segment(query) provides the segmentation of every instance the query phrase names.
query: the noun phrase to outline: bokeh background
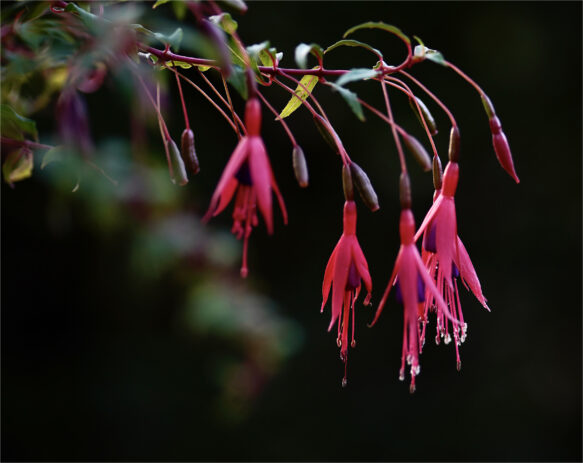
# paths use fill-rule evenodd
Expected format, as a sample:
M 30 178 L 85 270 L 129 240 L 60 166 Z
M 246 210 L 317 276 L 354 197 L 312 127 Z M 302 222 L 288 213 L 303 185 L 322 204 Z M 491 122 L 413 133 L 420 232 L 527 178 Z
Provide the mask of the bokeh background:
M 477 80 L 492 98 L 510 141 L 521 182 L 518 186 L 498 167 L 480 97 L 454 73 L 431 63 L 422 63 L 413 72 L 449 105 L 460 124 L 462 139 L 461 178 L 457 198 L 459 232 L 471 255 L 493 312 L 487 313 L 465 290 L 461 298 L 470 333 L 462 349 L 462 371 L 456 372 L 454 347 L 427 343 L 415 395 L 398 378 L 402 325 L 401 308 L 392 299 L 376 327 L 367 329 L 374 309 L 357 306 L 357 347 L 349 352 L 348 388 L 339 386 L 343 371 L 333 333 L 326 333 L 330 313 L 319 314 L 324 266 L 341 232 L 342 197 L 339 161 L 320 137 L 307 111 L 298 110 L 288 120 L 307 156 L 311 183 L 305 191 L 296 186 L 291 167 L 291 147 L 280 126 L 265 112 L 264 137 L 291 219 L 283 228 L 276 209 L 276 233 L 270 238 L 261 226 L 251 235 L 249 279 L 242 281 L 238 275 L 241 246 L 229 233 L 230 212 L 204 226 L 200 221 L 221 171 L 237 140 L 226 124 L 197 93 L 185 88 L 202 170 L 184 189 L 169 183 L 160 140 L 153 124 L 141 149 L 131 148 L 131 124 L 139 111 L 121 96 L 114 77 L 88 99 L 97 162 L 119 181 L 117 188 L 91 169 L 83 169 L 78 192 L 72 193 L 80 167 L 54 162 L 41 171 L 38 158 L 33 177 L 11 188 L 2 182 L 2 460 L 282 460 L 581 461 L 581 2 L 410 2 L 249 2 L 249 13 L 237 17 L 241 36 L 248 45 L 268 39 L 285 55 L 282 65 L 294 66 L 293 49 L 301 42 L 331 45 L 351 26 L 371 19 L 392 23 L 438 50 Z M 379 302 L 398 250 L 398 163 L 390 131 L 369 113 L 365 125 L 357 120 L 339 96 L 319 85 L 314 93 L 322 101 L 353 159 L 368 172 L 380 198 L 381 210 L 373 214 L 359 206 L 359 238 L 373 275 L 373 302 Z M 431 203 L 432 179 L 411 163 L 415 215 L 419 222 Z M 387 62 L 399 63 L 404 53 L 396 40 L 380 32 L 366 32 L 354 37 L 384 50 Z M 329 66 L 354 67 L 374 64 L 365 51 L 345 48 L 329 54 Z M 45 143 L 54 143 L 54 104 L 32 116 Z M 174 86 L 170 85 L 166 108 L 171 132 L 178 138 L 183 124 Z M 151 13 L 146 3 L 143 23 L 164 28 L 174 16 L 168 4 Z M 392 93 L 397 118 L 407 129 L 418 130 L 405 98 Z M 381 90 L 370 82 L 351 85 L 359 95 L 381 108 Z M 448 140 L 448 120 L 429 102 L 441 130 L 435 141 L 444 158 Z M 282 91 L 271 87 L 264 92 L 280 110 L 289 98 Z

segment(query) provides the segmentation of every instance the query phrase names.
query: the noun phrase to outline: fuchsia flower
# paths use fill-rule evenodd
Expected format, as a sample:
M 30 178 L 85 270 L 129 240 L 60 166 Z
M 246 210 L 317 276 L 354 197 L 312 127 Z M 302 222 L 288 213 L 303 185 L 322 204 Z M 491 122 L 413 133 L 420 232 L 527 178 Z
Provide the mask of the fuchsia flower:
M 332 315 L 328 330 L 329 332 L 337 321 L 338 323 L 338 332 L 337 343 L 341 350 L 340 357 L 345 365 L 345 373 L 341 384 L 346 387 L 347 381 L 346 369 L 347 363 L 349 314 L 352 309 L 352 335 L 351 346 L 355 347 L 354 332 L 354 323 L 355 319 L 354 304 L 359 295 L 361 287 L 361 280 L 363 280 L 368 294 L 364 301 L 365 306 L 369 304 L 372 288 L 372 282 L 369 272 L 367 262 L 356 237 L 356 223 L 357 217 L 355 201 L 346 201 L 344 205 L 343 220 L 343 233 L 332 253 L 326 267 L 322 290 L 323 300 L 321 310 L 322 312 L 325 306 L 332 286 Z
M 258 206 L 269 234 L 273 234 L 272 199 L 272 191 L 276 194 L 282 212 L 283 220 L 287 225 L 287 213 L 284 202 L 274 177 L 263 141 L 260 136 L 261 120 L 261 107 L 257 98 L 253 98 L 247 101 L 245 116 L 247 135 L 242 137 L 230 158 L 223 172 L 212 197 L 209 208 L 203 219 L 206 221 L 222 212 L 237 192 L 233 214 L 233 222 L 232 233 L 236 235 L 238 239 L 244 238 L 243 254 L 241 272 L 242 278 L 248 275 L 247 259 L 248 240 L 253 227 L 259 225 L 256 210 Z
M 454 323 L 456 323 L 450 314 L 446 304 L 428 273 L 421 259 L 414 240 L 415 226 L 414 218 L 410 209 L 402 209 L 400 219 L 400 232 L 401 244 L 391 277 L 373 320 L 369 326 L 373 326 L 377 321 L 384 307 L 391 289 L 394 285 L 397 301 L 404 306 L 404 319 L 402 357 L 399 379 L 404 381 L 405 375 L 405 363 L 409 364 L 411 377 L 410 391 L 415 392 L 415 378 L 420 372 L 419 355 L 421 351 L 419 321 L 424 318 L 423 303 L 427 295 L 431 296 L 442 313 Z
M 461 369 L 461 362 L 459 354 L 459 346 L 465 341 L 467 333 L 467 325 L 464 320 L 460 302 L 457 281 L 460 276 L 465 286 L 470 289 L 478 300 L 486 309 L 490 310 L 483 295 L 480 283 L 475 270 L 468 254 L 457 233 L 457 227 L 454 194 L 456 190 L 459 176 L 459 165 L 454 162 L 449 162 L 444 173 L 442 191 L 437 190 L 434 197 L 434 201 L 415 237 L 415 241 L 423 234 L 422 248 L 423 252 L 423 260 L 431 277 L 436 283 L 438 288 L 449 307 L 454 320 L 452 329 L 456 348 L 457 368 Z M 429 309 L 436 308 L 437 322 L 437 330 L 436 343 L 440 343 L 440 338 L 444 338 L 444 343 L 449 344 L 451 337 L 446 319 L 450 313 L 442 311 L 431 294 L 427 293 L 424 305 L 424 318 L 421 336 L 422 345 L 425 338 L 425 326 Z

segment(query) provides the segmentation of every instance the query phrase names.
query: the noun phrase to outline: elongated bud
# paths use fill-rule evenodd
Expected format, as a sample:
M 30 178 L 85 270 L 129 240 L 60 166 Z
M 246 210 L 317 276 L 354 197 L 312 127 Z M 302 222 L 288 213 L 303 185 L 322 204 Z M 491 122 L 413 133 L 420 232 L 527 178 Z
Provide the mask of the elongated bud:
M 437 190 L 441 190 L 442 186 L 443 175 L 443 171 L 441 162 L 439 156 L 434 156 L 433 159 L 433 177 L 434 189 Z
M 309 178 L 307 165 L 304 154 L 302 149 L 299 145 L 295 145 L 293 149 L 292 156 L 292 162 L 295 176 L 298 183 L 300 187 L 305 188 L 308 186 L 308 182 Z
M 346 165 L 343 165 L 342 172 L 342 176 L 343 188 L 344 194 L 346 201 L 354 201 L 354 193 L 352 176 L 350 167 Z
M 449 147 L 448 154 L 448 159 L 453 162 L 459 162 L 460 140 L 460 134 L 459 130 L 457 126 L 452 126 L 450 133 Z
M 399 190 L 401 210 L 410 209 L 412 205 L 410 181 L 409 177 L 407 173 L 402 173 L 400 177 Z
M 334 152 L 338 153 L 338 148 L 335 141 L 333 136 L 330 133 L 324 120 L 319 115 L 315 115 L 313 118 L 315 124 L 322 137 L 333 150 Z
M 181 154 L 183 162 L 191 173 L 196 174 L 200 171 L 199 161 L 196 155 L 194 143 L 194 135 L 192 129 L 185 129 L 182 134 L 181 139 Z
M 423 169 L 425 171 L 429 171 L 432 166 L 431 159 L 429 155 L 421 143 L 414 137 L 408 134 L 403 136 L 404 142 L 408 149 L 415 159 Z
M 171 139 L 165 141 L 168 152 L 170 160 L 169 170 L 172 183 L 182 186 L 186 185 L 188 183 L 188 179 L 184 163 L 181 157 L 180 152 L 175 142 Z
M 261 124 L 261 104 L 257 98 L 252 98 L 247 101 L 246 105 L 245 118 L 245 122 L 247 130 L 249 136 L 257 136 L 260 134 Z
M 369 178 L 363 169 L 355 163 L 351 162 L 350 167 L 353 182 L 357 189 L 361 198 L 367 207 L 373 212 L 377 211 L 380 208 L 377 195 L 371 183 Z
M 410 98 L 409 101 L 411 107 L 419 120 L 419 121 L 423 126 L 423 118 L 427 124 L 427 125 L 432 136 L 436 135 L 438 132 L 435 121 L 432 115 L 429 110 L 423 102 L 418 97 L 414 97 L 414 99 Z M 421 112 L 418 111 L 417 106 L 414 101 L 416 101 L 418 105 Z
M 519 183 L 520 181 L 515 171 L 513 160 L 507 139 L 502 129 L 501 124 L 497 116 L 493 116 L 489 121 L 492 135 L 493 144 L 496 156 L 500 164 L 507 173 L 514 179 L 516 183 Z

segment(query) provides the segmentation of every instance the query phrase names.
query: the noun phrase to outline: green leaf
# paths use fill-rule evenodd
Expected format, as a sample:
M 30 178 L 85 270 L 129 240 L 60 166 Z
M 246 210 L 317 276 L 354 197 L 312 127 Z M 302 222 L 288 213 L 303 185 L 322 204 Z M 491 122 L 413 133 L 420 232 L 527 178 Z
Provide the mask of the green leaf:
M 162 5 L 172 0 L 157 0 L 152 7 L 154 9 L 161 5 Z
M 382 59 L 382 53 L 378 50 L 367 44 L 351 39 L 345 39 L 338 41 L 332 45 L 327 48 L 324 52 L 325 54 L 336 48 L 341 46 L 360 47 L 364 48 L 370 51 L 379 57 L 379 59 Z
M 17 140 L 24 140 L 26 134 L 32 136 L 34 140 L 38 140 L 38 135 L 36 127 L 36 123 L 32 120 L 24 117 L 15 112 L 9 105 L 2 104 L 0 107 L 0 129 L 2 136 L 3 136 Z
M 427 59 L 443 66 L 447 66 L 447 63 L 441 52 L 428 48 L 423 45 L 417 45 L 414 50 L 414 56 L 420 60 Z
M 248 8 L 244 1 L 240 0 L 220 0 L 219 3 L 221 3 L 228 8 L 240 13 L 245 13 L 248 9 Z
M 177 50 L 182 42 L 183 32 L 181 28 L 177 28 L 172 34 L 168 35 L 151 31 L 140 24 L 132 24 L 130 27 L 134 29 L 137 32 L 139 32 L 149 37 L 156 39 L 164 44 L 168 44 Z
M 344 74 L 336 81 L 336 85 L 342 86 L 349 82 L 363 80 L 373 78 L 379 76 L 378 71 L 372 69 L 364 68 L 355 68 Z
M 353 27 L 344 33 L 343 38 L 344 38 L 358 30 L 365 29 L 381 29 L 391 33 L 397 36 L 407 43 L 410 43 L 410 40 L 401 30 L 394 26 L 381 22 L 367 22 Z
M 15 182 L 23 180 L 31 176 L 33 168 L 33 153 L 28 147 L 21 147 L 20 149 L 9 154 L 3 164 L 2 169 L 4 179 L 7 183 L 12 184 Z
M 307 65 L 307 57 L 310 53 L 316 57 L 317 57 L 319 63 L 322 59 L 323 55 L 323 49 L 319 45 L 314 43 L 310 44 L 301 43 L 296 47 L 295 52 L 295 58 L 296 62 L 301 69 L 306 69 Z
M 183 1 L 173 1 L 171 5 L 174 13 L 177 19 L 181 21 L 184 20 L 187 10 L 187 3 Z
M 235 20 L 234 21 L 229 13 L 224 13 L 208 17 L 210 21 L 224 30 L 227 34 L 231 35 L 237 30 L 238 24 Z
M 232 85 L 238 92 L 245 101 L 248 97 L 248 91 L 246 82 L 246 78 L 244 69 L 239 66 L 235 65 L 232 67 L 232 71 L 230 75 L 227 79 L 228 83 Z
M 301 106 L 303 101 L 307 99 L 313 90 L 318 81 L 318 77 L 314 75 L 306 75 L 299 81 L 302 85 L 298 85 L 294 92 L 297 97 L 293 95 L 278 117 L 282 119 L 287 117 L 290 115 Z M 304 85 L 305 89 L 301 87 Z M 318 69 L 316 67 L 312 69 Z
M 65 157 L 66 153 L 66 149 L 63 145 L 59 145 L 52 148 L 45 153 L 42 159 L 41 166 L 40 165 L 41 170 L 45 168 L 48 164 L 54 162 L 58 162 L 62 161 Z
M 339 92 L 354 113 L 358 118 L 360 120 L 364 122 L 365 120 L 364 114 L 360 103 L 357 98 L 357 94 L 349 90 L 334 83 L 330 83 L 333 89 Z

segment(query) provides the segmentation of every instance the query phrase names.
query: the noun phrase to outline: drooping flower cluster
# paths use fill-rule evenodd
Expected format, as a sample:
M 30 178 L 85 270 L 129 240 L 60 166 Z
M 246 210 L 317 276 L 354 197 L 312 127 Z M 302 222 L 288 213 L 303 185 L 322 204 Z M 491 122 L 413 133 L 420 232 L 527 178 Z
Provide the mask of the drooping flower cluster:
M 242 265 L 240 271 L 242 277 L 246 277 L 248 273 L 247 257 L 248 251 L 248 241 L 253 227 L 258 225 L 257 208 L 259 208 L 269 234 L 273 234 L 272 191 L 276 194 L 283 216 L 283 220 L 287 225 L 287 213 L 284 202 L 274 177 L 263 141 L 260 135 L 261 121 L 261 111 L 260 102 L 255 98 L 251 98 L 246 105 L 245 120 L 247 135 L 242 137 L 230 158 L 223 172 L 212 197 L 209 208 L 203 220 L 207 221 L 212 217 L 223 211 L 236 193 L 235 203 L 233 213 L 233 222 L 232 233 L 236 235 L 238 239 L 244 238 Z
M 363 281 L 368 294 L 365 299 L 363 304 L 368 305 L 371 297 L 372 283 L 366 259 L 356 236 L 356 224 L 357 218 L 356 205 L 353 200 L 347 200 L 344 205 L 343 220 L 343 233 L 332 253 L 327 264 L 322 289 L 322 300 L 321 311 L 323 311 L 328 299 L 330 291 L 332 289 L 332 307 L 331 320 L 328 328 L 329 332 L 337 323 L 337 343 L 340 348 L 340 357 L 345 365 L 345 373 L 341 384 L 346 387 L 347 381 L 348 336 L 350 312 L 352 312 L 352 321 L 351 346 L 355 347 L 355 309 L 354 305 L 359 295 Z

